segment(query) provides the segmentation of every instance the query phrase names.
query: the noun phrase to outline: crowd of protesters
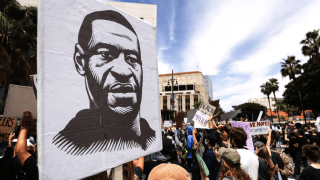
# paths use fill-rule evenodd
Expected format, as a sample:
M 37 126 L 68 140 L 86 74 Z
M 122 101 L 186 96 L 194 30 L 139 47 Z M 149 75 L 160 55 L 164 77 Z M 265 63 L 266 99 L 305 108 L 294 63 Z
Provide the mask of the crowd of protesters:
M 159 152 L 154 153 L 127 163 L 123 165 L 123 179 L 128 180 L 142 180 L 175 179 L 182 180 L 186 179 L 199 180 L 275 180 L 293 178 L 304 180 L 315 180 L 320 179 L 320 167 L 319 134 L 316 127 L 312 127 L 310 124 L 304 125 L 299 123 L 273 124 L 269 130 L 268 134 L 262 135 L 257 135 L 252 137 L 255 148 L 253 152 L 246 148 L 247 134 L 243 128 L 239 127 L 231 127 L 231 123 L 226 121 L 220 124 L 211 118 L 209 120 L 209 129 L 199 129 L 193 128 L 193 124 L 184 127 L 173 128 L 167 127 L 162 129 L 162 141 L 163 149 Z M 11 134 L 8 141 L 8 145 L 0 159 L 0 180 L 23 179 L 38 179 L 37 154 L 37 149 L 36 144 L 27 146 L 28 118 L 32 117 L 31 113 L 27 111 L 21 121 L 21 129 L 15 147 L 12 147 L 12 142 L 15 137 L 14 133 Z M 96 179 L 112 179 L 110 171 L 106 171 L 87 178 L 87 180 Z M 208 176 L 203 167 L 196 157 L 199 152 L 208 170 Z M 303 163 L 304 169 L 300 170 Z

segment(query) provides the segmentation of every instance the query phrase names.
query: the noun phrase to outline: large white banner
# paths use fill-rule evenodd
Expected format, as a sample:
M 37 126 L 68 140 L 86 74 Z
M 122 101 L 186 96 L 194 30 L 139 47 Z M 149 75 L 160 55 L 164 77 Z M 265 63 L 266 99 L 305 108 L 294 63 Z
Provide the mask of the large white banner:
M 251 135 L 255 135 L 268 134 L 268 132 L 270 128 L 270 122 L 268 121 L 260 121 L 258 122 L 249 122 L 250 124 L 250 129 Z
M 158 75 L 156 45 L 156 29 L 151 25 L 102 2 L 94 0 L 41 0 L 39 6 L 39 26 L 38 57 L 38 63 L 41 67 L 38 71 L 38 91 L 39 103 L 38 116 L 40 123 L 37 127 L 41 129 L 38 133 L 39 139 L 39 161 L 40 179 L 78 179 L 93 175 L 119 165 L 162 149 Z

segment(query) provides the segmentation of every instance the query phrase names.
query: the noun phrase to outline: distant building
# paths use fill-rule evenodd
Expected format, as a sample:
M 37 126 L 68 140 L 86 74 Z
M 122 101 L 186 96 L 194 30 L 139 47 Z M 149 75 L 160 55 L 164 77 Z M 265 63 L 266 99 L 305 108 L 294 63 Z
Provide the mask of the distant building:
M 173 103 L 170 101 L 172 92 L 171 87 L 171 83 L 170 79 L 172 78 L 172 74 L 159 74 L 160 99 L 160 108 L 162 112 L 166 111 L 170 111 L 171 112 L 170 119 L 166 114 L 162 113 L 162 118 L 166 120 L 175 118 L 171 111 L 173 110 L 176 112 L 180 112 L 182 111 L 187 112 L 191 109 L 194 109 L 193 104 L 197 101 L 202 102 L 209 103 L 209 97 L 207 91 L 205 87 L 205 79 L 203 75 L 200 71 L 194 71 L 192 72 L 188 72 L 174 73 L 173 76 L 174 79 L 177 79 L 178 83 L 174 82 L 173 88 L 173 92 L 175 95 Z
M 17 0 L 18 3 L 23 6 L 32 7 L 37 7 L 37 0 Z
M 266 97 L 262 98 L 253 98 L 249 99 L 249 101 L 247 102 L 251 103 L 255 103 L 260 104 L 267 107 L 269 110 L 269 105 L 268 98 Z M 275 110 L 276 107 L 274 106 L 272 106 L 276 103 L 274 99 L 275 98 L 270 97 L 269 100 L 270 98 L 270 105 L 272 110 Z M 284 99 L 282 98 L 277 98 L 277 101 L 281 101 Z
M 205 80 L 205 87 L 211 100 L 213 100 L 213 89 L 211 80 L 209 75 L 206 75 L 204 76 Z

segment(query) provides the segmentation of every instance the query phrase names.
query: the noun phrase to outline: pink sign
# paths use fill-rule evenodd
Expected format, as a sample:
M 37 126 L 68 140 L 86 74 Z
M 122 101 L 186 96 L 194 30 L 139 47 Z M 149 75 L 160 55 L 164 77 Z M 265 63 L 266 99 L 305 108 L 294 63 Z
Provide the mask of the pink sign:
M 247 147 L 250 151 L 254 152 L 254 148 L 251 134 L 250 129 L 250 124 L 247 122 L 242 122 L 232 121 L 231 124 L 232 127 L 240 127 L 244 129 L 246 131 L 247 135 L 247 139 L 246 144 L 247 144 L 246 149 Z

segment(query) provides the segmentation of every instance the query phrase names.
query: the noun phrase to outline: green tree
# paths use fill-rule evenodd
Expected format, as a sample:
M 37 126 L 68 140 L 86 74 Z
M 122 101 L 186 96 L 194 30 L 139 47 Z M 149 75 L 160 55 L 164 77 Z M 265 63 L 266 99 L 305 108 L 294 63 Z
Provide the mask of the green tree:
M 277 79 L 275 78 L 271 78 L 270 80 L 269 78 L 270 85 L 270 89 L 273 93 L 275 101 L 275 103 L 276 105 L 278 101 L 277 101 L 276 97 L 275 92 L 279 90 L 279 86 L 278 85 L 279 83 Z M 278 119 L 280 123 L 280 116 L 278 111 Z
M 27 85 L 30 83 L 30 79 L 29 75 L 36 74 L 37 66 L 36 60 L 37 34 L 37 9 L 34 7 L 24 7 L 19 4 L 16 0 L 1 0 L 0 7 L 0 87 L 8 87 L 9 84 Z
M 193 109 L 198 109 L 201 103 L 200 101 L 195 101 L 193 107 L 195 108 Z
M 239 118 L 241 114 L 249 115 L 247 116 L 250 118 L 252 114 L 253 113 L 257 115 L 261 112 L 259 111 L 263 111 L 263 113 L 262 117 L 263 117 L 265 113 L 264 112 L 266 108 L 266 107 L 260 104 L 254 103 L 244 103 L 239 105 L 234 109 L 237 110 L 241 110 L 241 112 L 243 113 L 237 115 L 238 119 Z
M 272 109 L 270 103 L 270 95 L 272 91 L 271 90 L 271 83 L 269 82 L 265 82 L 267 83 L 263 84 L 260 86 L 261 90 L 262 93 L 267 96 L 270 110 L 272 116 Z
M 311 59 L 317 61 L 318 63 L 319 69 L 320 67 L 320 56 L 319 49 L 320 43 L 319 30 L 313 30 L 315 31 L 307 32 L 306 34 L 306 38 L 299 43 L 302 44 L 303 44 L 302 51 L 302 52 L 305 56 L 309 56 L 310 58 Z
M 312 110 L 312 111 L 315 116 L 319 116 L 320 110 L 320 101 L 319 103 L 320 95 L 320 70 L 317 66 L 318 62 L 315 61 L 310 59 L 304 64 L 300 67 L 303 69 L 303 72 L 300 76 L 296 77 L 296 82 L 301 85 L 302 95 L 303 93 L 302 99 L 304 106 L 305 110 L 306 109 Z M 301 107 L 300 99 L 298 95 L 298 90 L 295 85 L 294 81 L 290 81 L 285 87 L 286 88 L 284 93 L 283 94 L 288 104 L 292 107 Z
M 301 69 L 302 67 L 300 63 L 300 60 L 296 60 L 295 57 L 296 56 L 288 56 L 287 59 L 283 59 L 284 61 L 285 62 L 281 62 L 281 75 L 284 77 L 289 76 L 289 79 L 293 81 L 296 88 L 298 92 L 300 100 L 301 107 L 304 117 L 305 123 L 306 125 L 306 119 L 304 111 L 303 103 L 301 94 L 299 85 L 297 81 L 295 76 L 299 74 L 301 74 Z

